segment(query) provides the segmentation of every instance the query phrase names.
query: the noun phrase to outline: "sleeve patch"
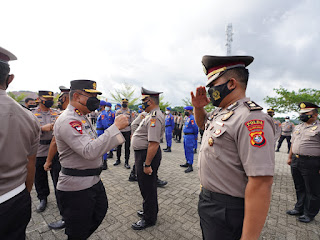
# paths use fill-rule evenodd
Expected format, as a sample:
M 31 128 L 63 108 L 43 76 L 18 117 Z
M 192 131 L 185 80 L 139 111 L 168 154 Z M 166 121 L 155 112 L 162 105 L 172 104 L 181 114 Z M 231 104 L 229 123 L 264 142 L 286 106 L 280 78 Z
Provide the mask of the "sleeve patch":
M 156 125 L 156 118 L 151 118 L 150 121 L 150 127 L 155 127 Z
M 249 133 L 250 138 L 251 137 L 250 141 L 251 145 L 255 147 L 259 147 L 259 148 L 265 145 L 266 144 L 266 140 L 264 136 L 264 132 L 262 131 L 257 131 Z
M 259 129 L 257 130 L 262 130 L 264 127 L 264 122 L 263 120 L 255 119 L 254 120 L 250 120 L 245 123 L 245 125 L 248 129 L 250 131 L 255 130 Z
M 82 134 L 82 126 L 81 122 L 77 121 L 73 121 L 69 123 L 71 126 L 72 127 L 78 132 L 81 134 Z
M 101 115 L 101 120 L 104 120 L 104 115 Z
M 194 120 L 191 120 L 191 124 L 194 125 Z

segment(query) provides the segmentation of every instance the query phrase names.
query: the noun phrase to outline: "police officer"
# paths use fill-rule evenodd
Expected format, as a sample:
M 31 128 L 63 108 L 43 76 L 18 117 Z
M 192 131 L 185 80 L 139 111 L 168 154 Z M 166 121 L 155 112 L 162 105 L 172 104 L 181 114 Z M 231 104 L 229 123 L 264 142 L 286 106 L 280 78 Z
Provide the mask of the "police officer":
M 1 124 L 0 133 L 0 150 L 1 154 L 0 161 L 0 239 L 6 240 L 25 239 L 25 231 L 31 217 L 31 201 L 30 192 L 32 188 L 34 179 L 36 156 L 39 140 L 40 127 L 38 121 L 32 113 L 23 107 L 6 94 L 6 90 L 8 86 L 14 79 L 14 75 L 10 73 L 9 61 L 17 59 L 15 55 L 0 46 L 0 120 Z
M 125 128 L 128 124 L 127 117 L 123 116 L 116 118 L 114 124 L 107 129 L 103 134 L 98 137 L 86 114 L 96 110 L 99 106 L 100 100 L 95 96 L 102 93 L 96 90 L 96 82 L 89 80 L 75 80 L 71 82 L 70 103 L 65 111 L 58 118 L 54 126 L 54 133 L 60 157 L 61 169 L 57 186 L 57 190 L 58 198 L 61 203 L 61 212 L 64 219 L 66 227 L 65 232 L 68 236 L 68 239 L 86 239 L 95 231 L 102 221 L 107 211 L 108 203 L 105 189 L 99 176 L 101 172 L 101 158 L 103 154 L 119 144 L 123 143 L 124 139 L 119 129 Z
M 183 118 L 180 111 L 179 113 L 178 111 L 177 125 L 178 123 L 177 128 L 177 141 L 175 142 L 180 143 L 181 143 L 181 139 L 183 124 Z
M 145 111 L 143 109 L 142 106 L 143 105 L 138 105 L 138 112 L 139 114 Z
M 37 207 L 36 212 L 42 212 L 46 209 L 47 203 L 47 197 L 50 193 L 48 181 L 48 175 L 43 167 L 46 161 L 49 149 L 50 144 L 53 136 L 52 134 L 53 126 L 55 121 L 58 116 L 58 111 L 51 108 L 54 102 L 53 97 L 54 95 L 52 91 L 44 91 L 40 90 L 38 93 L 39 107 L 32 110 L 33 114 L 37 117 L 40 123 L 41 129 L 40 139 L 40 143 L 37 154 L 36 168 L 35 179 L 35 187 L 37 192 L 37 196 L 41 203 Z M 51 175 L 53 183 L 56 179 Z M 55 160 L 58 161 L 58 159 Z
M 37 106 L 34 99 L 32 98 L 26 98 L 25 101 L 25 107 L 26 107 L 31 110 L 33 108 L 37 107 Z
M 143 211 L 138 211 L 138 215 L 142 218 L 137 222 L 131 225 L 134 230 L 141 230 L 156 224 L 158 210 L 157 187 L 157 172 L 160 165 L 161 157 L 160 139 L 162 134 L 164 133 L 165 125 L 165 119 L 159 107 L 159 92 L 152 91 L 142 88 L 141 91 L 142 95 L 143 107 L 148 114 L 142 121 L 132 137 L 132 146 L 135 152 L 135 162 L 139 187 L 143 198 Z
M 286 139 L 288 146 L 288 153 L 289 153 L 291 145 L 291 135 L 294 128 L 294 125 L 291 121 L 290 123 L 290 118 L 288 115 L 285 119 L 285 123 L 284 121 L 281 125 L 281 135 L 279 139 L 278 144 L 276 151 L 278 153 L 284 139 Z
M 193 171 L 193 166 L 194 150 L 194 142 L 196 141 L 198 133 L 198 127 L 195 122 L 195 120 L 193 114 L 193 108 L 192 106 L 188 106 L 184 108 L 185 110 L 185 116 L 187 116 L 184 126 L 183 130 L 184 136 L 184 147 L 186 162 L 185 164 L 181 164 L 180 167 L 186 167 L 185 173 L 188 173 Z
M 115 114 L 111 109 L 112 104 L 103 100 L 100 100 L 100 104 L 101 112 L 97 119 L 97 126 L 96 128 L 98 136 L 99 136 L 104 133 L 105 129 L 109 128 L 114 122 L 115 116 Z M 102 169 L 105 170 L 108 168 L 107 165 L 107 161 L 108 153 L 105 153 L 103 156 L 103 162 Z M 112 150 L 110 150 L 110 153 L 112 153 Z
M 129 126 L 128 126 L 124 129 L 121 131 L 126 141 L 125 142 L 125 162 L 124 167 L 128 169 L 130 169 L 129 161 L 130 155 L 131 134 L 131 126 L 130 126 L 134 119 L 134 114 L 128 107 L 128 100 L 127 98 L 123 98 L 122 101 L 121 109 L 117 110 L 116 112 L 116 116 L 123 114 L 128 117 L 129 122 Z M 114 166 L 118 165 L 121 163 L 120 159 L 121 155 L 121 151 L 122 145 L 119 145 L 117 148 L 117 159 L 115 163 L 114 162 Z
M 270 109 L 267 109 L 267 113 L 273 120 L 275 127 L 275 145 L 276 143 L 276 142 L 280 136 L 281 134 L 281 122 L 278 120 L 273 118 L 274 114 L 274 111 L 271 107 Z
M 163 149 L 165 153 L 166 152 L 171 152 L 172 138 L 172 132 L 174 128 L 174 118 L 172 114 L 170 113 L 171 109 L 172 108 L 168 107 L 166 108 L 165 129 L 165 135 L 167 144 L 167 148 Z
M 61 167 L 59 160 L 59 155 L 57 151 L 57 147 L 55 138 L 53 135 L 53 137 L 50 144 L 48 154 L 46 160 L 46 161 L 43 167 L 45 171 L 50 171 L 53 180 L 53 184 L 56 197 L 57 205 L 61 215 L 61 206 L 57 196 L 57 192 L 56 188 Z M 59 88 L 61 92 L 59 97 L 58 100 L 58 107 L 60 111 L 60 114 L 66 109 L 69 103 L 69 95 L 70 89 L 63 86 L 60 86 Z M 57 221 L 49 223 L 48 226 L 51 229 L 61 229 L 65 227 L 65 222 L 63 218 Z
M 122 109 L 121 108 L 121 104 L 119 103 L 117 103 L 115 107 L 115 111 Z
M 201 227 L 204 239 L 258 239 L 268 212 L 270 201 L 274 170 L 274 125 L 272 119 L 266 114 L 262 112 L 262 108 L 245 96 L 246 89 L 249 73 L 246 68 L 254 59 L 250 56 L 204 56 L 202 60 L 205 73 L 208 79 L 207 85 L 210 98 L 208 98 L 205 87 L 198 87 L 195 95 L 191 91 L 192 103 L 195 109 L 195 118 L 198 126 L 205 129 L 199 154 L 199 175 L 202 188 L 200 194 L 198 209 Z M 216 108 L 213 112 L 207 113 L 203 108 L 211 101 Z
M 295 128 L 292 137 L 292 147 L 291 147 L 287 163 L 291 166 L 291 171 L 295 187 L 297 197 L 297 201 L 293 210 L 286 211 L 288 215 L 302 215 L 297 219 L 301 222 L 307 223 L 313 220 L 318 213 L 320 208 L 320 132 L 320 123 L 318 119 L 318 108 L 320 107 L 313 103 L 307 102 L 302 102 L 299 104 L 300 110 L 300 120 L 303 122 Z

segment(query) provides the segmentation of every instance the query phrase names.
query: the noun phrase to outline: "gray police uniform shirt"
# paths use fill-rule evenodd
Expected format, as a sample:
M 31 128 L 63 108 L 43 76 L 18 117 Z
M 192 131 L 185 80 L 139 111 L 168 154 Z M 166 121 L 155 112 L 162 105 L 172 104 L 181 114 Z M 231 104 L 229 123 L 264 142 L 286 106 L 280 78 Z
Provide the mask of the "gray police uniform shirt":
M 275 127 L 275 144 L 276 142 L 280 136 L 281 134 L 281 123 L 280 121 L 273 118 L 271 119 L 273 120 Z
M 120 108 L 122 109 L 117 110 L 115 116 L 118 116 L 122 114 L 126 115 L 128 117 L 129 125 L 125 128 L 120 131 L 122 132 L 126 132 L 131 131 L 131 123 L 133 122 L 134 118 L 134 112 L 133 112 L 129 109 L 123 110 L 125 109 Z
M 132 146 L 134 150 L 144 150 L 148 148 L 149 141 L 150 142 L 156 142 L 160 143 L 161 136 L 162 136 L 165 130 L 165 118 L 159 107 L 157 107 L 148 113 L 144 119 L 142 120 L 137 129 L 134 133 L 131 140 Z
M 131 126 L 131 133 L 132 135 L 139 126 L 143 119 L 146 117 L 147 113 L 148 112 L 143 112 L 139 114 L 132 123 Z
M 62 167 L 67 168 L 79 169 L 79 170 L 99 168 L 101 165 L 101 156 L 112 149 L 125 141 L 123 136 L 119 130 L 114 124 L 104 131 L 104 133 L 98 137 L 88 118 L 80 113 L 76 108 L 69 104 L 67 108 L 59 117 L 54 126 L 54 133 L 60 157 L 60 162 Z M 57 187 L 58 190 L 65 191 L 77 191 L 89 188 L 100 181 L 100 176 L 89 176 L 83 177 L 66 175 L 60 172 Z
M 293 132 L 291 141 L 292 143 L 292 153 L 295 154 L 310 156 L 316 156 L 320 157 L 320 123 L 318 119 L 317 121 L 312 124 L 309 124 L 303 123 L 295 127 L 294 131 Z
M 245 194 L 245 190 L 248 180 L 248 176 L 273 176 L 275 163 L 274 146 L 274 137 L 275 127 L 271 118 L 260 110 L 250 111 L 246 105 L 251 105 L 253 110 L 256 105 L 247 98 L 243 98 L 231 105 L 226 109 L 217 108 L 212 113 L 208 114 L 206 124 L 198 159 L 200 182 L 203 187 L 208 190 L 219 193 L 226 194 L 231 196 L 244 198 Z
M 283 122 L 281 125 L 281 135 L 286 136 L 291 136 L 292 133 L 294 128 L 294 124 L 293 123 L 289 121 L 290 122 Z
M 38 119 L 41 127 L 47 124 L 55 122 L 59 114 L 58 110 L 50 108 L 47 112 L 43 111 L 41 111 L 40 107 L 38 107 L 34 109 L 33 108 L 32 112 Z M 49 149 L 50 143 L 48 144 L 39 144 L 37 155 L 37 157 L 47 157 Z M 49 141 L 51 140 L 53 136 L 52 131 L 44 132 L 41 131 L 40 137 L 40 141 L 42 140 Z
M 35 155 L 37 152 L 39 142 L 40 126 L 36 117 L 28 110 L 20 105 L 14 100 L 8 96 L 5 90 L 0 90 L 0 119 L 1 124 L 0 133 L 0 151 L 1 155 L 0 160 L 0 196 L 12 190 L 25 183 L 27 175 L 27 165 L 28 161 L 27 156 Z

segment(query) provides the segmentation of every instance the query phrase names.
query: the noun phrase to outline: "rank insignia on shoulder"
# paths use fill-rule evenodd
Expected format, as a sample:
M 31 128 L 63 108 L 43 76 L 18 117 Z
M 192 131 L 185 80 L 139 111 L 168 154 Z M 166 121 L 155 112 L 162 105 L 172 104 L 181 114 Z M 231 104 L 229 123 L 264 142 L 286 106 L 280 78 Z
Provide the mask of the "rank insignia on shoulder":
M 318 127 L 319 126 L 315 126 L 311 128 L 314 132 Z
M 251 111 L 260 110 L 264 109 L 263 108 L 254 102 L 252 101 L 246 101 L 248 102 L 244 102 L 244 105 Z
M 258 129 L 261 130 L 264 128 L 264 121 L 262 120 L 256 119 L 252 119 L 254 120 L 250 120 L 245 123 L 245 125 L 248 129 L 250 131 Z
M 229 119 L 234 113 L 233 111 L 230 111 L 224 115 L 221 119 L 223 121 L 225 121 Z
M 152 112 L 151 116 L 154 117 L 156 116 L 156 111 Z
M 157 119 L 153 118 L 151 119 L 150 120 L 150 127 L 155 127 L 156 125 L 156 120 Z
M 251 137 L 250 141 L 251 145 L 255 147 L 259 147 L 259 148 L 265 145 L 266 144 L 266 140 L 264 136 L 264 132 L 262 131 L 253 131 L 255 132 L 250 132 L 249 135 Z
M 72 127 L 78 132 L 81 134 L 82 134 L 82 125 L 80 121 L 72 121 L 69 123 L 71 126 Z
M 80 111 L 79 110 L 75 108 L 74 112 L 75 111 L 80 117 L 82 115 Z

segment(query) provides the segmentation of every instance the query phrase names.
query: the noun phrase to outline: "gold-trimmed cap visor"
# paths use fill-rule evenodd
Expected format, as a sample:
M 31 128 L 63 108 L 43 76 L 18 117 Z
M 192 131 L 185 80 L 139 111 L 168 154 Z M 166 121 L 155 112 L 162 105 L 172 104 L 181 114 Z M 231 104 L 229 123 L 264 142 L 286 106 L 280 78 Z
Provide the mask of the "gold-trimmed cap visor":
M 54 93 L 51 91 L 40 90 L 38 93 L 39 98 L 40 97 L 49 98 L 53 98 L 54 97 Z
M 306 113 L 311 111 L 317 108 L 319 108 L 319 106 L 317 106 L 317 105 L 310 102 L 301 102 L 300 104 L 299 102 L 299 106 L 300 110 L 299 113 Z
M 81 90 L 90 93 L 98 94 L 101 95 L 102 93 L 100 91 L 96 90 L 96 82 L 91 80 L 74 80 L 70 82 L 70 90 Z

